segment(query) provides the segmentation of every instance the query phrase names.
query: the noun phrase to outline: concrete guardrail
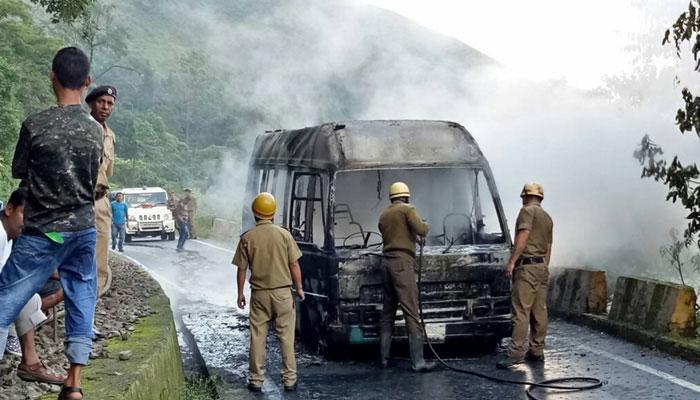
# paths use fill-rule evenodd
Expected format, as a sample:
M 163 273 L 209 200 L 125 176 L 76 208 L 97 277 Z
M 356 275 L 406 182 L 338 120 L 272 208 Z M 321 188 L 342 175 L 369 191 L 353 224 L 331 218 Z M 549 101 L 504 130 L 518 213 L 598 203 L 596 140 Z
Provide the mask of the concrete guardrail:
M 567 268 L 552 268 L 550 272 L 550 279 L 548 293 L 548 308 L 554 312 L 570 315 L 589 313 L 590 314 L 604 314 L 607 309 L 607 291 L 606 276 L 604 271 Z
M 694 289 L 690 287 L 656 280 L 627 277 L 620 277 L 617 281 L 613 301 L 609 315 L 610 320 L 629 323 L 654 332 L 689 337 L 695 337 L 696 321 L 696 295 Z
M 230 241 L 237 237 L 240 233 L 240 226 L 235 222 L 219 218 L 215 218 L 213 222 L 212 231 L 212 235 L 217 239 L 224 241 Z

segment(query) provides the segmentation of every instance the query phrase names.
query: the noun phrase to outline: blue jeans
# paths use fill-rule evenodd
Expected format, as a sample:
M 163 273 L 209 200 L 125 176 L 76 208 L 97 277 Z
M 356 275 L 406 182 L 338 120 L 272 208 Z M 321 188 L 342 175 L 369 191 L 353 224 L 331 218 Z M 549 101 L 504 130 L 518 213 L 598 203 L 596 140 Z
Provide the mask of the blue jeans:
M 96 237 L 95 227 L 79 231 L 60 233 L 64 240 L 64 244 L 58 244 L 43 236 L 20 235 L 14 244 L 11 254 L 0 275 L 0 348 L 4 349 L 9 327 L 31 296 L 42 288 L 54 270 L 58 269 L 65 297 L 64 303 L 66 311 L 65 324 L 65 349 L 66 355 L 71 364 L 87 365 L 92 346 L 92 331 L 96 300 L 96 270 L 94 265 Z
M 123 250 L 123 245 L 125 238 L 125 224 L 119 224 L 113 223 L 111 231 L 112 247 L 113 251 L 117 246 L 119 250 Z
M 184 222 L 178 221 L 179 229 L 179 237 L 177 247 L 179 249 L 183 249 L 184 245 L 186 241 L 189 237 L 189 228 L 188 223 Z

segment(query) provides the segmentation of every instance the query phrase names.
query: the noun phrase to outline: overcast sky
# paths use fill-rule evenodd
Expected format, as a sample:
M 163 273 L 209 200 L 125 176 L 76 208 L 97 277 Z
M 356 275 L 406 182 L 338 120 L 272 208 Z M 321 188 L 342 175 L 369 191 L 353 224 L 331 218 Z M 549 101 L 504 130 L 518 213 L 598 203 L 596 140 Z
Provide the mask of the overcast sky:
M 458 39 L 498 60 L 515 71 L 533 79 L 566 78 L 570 84 L 584 88 L 594 87 L 602 82 L 602 76 L 615 75 L 630 69 L 632 55 L 622 50 L 635 35 L 650 31 L 652 19 L 673 22 L 672 16 L 676 17 L 687 5 L 687 0 L 503 0 L 496 1 L 475 0 L 363 0 L 369 4 L 379 6 L 403 15 L 426 27 Z

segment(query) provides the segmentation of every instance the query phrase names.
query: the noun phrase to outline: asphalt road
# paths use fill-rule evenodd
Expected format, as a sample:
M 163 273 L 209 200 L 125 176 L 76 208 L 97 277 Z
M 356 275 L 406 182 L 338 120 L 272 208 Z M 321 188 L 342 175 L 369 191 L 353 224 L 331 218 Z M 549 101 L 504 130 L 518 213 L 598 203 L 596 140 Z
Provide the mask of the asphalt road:
M 299 390 L 291 395 L 283 393 L 280 381 L 280 359 L 275 340 L 270 339 L 267 377 L 262 394 L 250 394 L 245 388 L 246 380 L 248 339 L 247 312 L 235 308 L 235 270 L 231 264 L 233 245 L 195 240 L 187 243 L 185 252 L 176 253 L 175 242 L 136 240 L 126 247 L 125 255 L 139 263 L 159 281 L 172 301 L 175 312 L 179 314 L 193 335 L 210 372 L 216 379 L 222 399 L 275 399 L 279 398 L 328 399 L 526 399 L 523 387 L 497 384 L 479 378 L 444 370 L 426 374 L 411 373 L 405 351 L 399 347 L 398 366 L 384 371 L 378 367 L 376 349 L 358 349 L 344 361 L 330 361 L 306 354 L 301 349 L 298 358 Z M 471 349 L 466 342 L 463 348 L 444 348 L 438 349 L 457 366 L 511 379 L 538 380 L 567 376 L 594 376 L 606 382 L 603 387 L 590 392 L 570 393 L 538 393 L 541 399 L 700 399 L 700 366 L 631 344 L 588 328 L 555 320 L 550 323 L 544 366 L 522 366 L 510 372 L 495 370 L 495 363 L 500 354 Z

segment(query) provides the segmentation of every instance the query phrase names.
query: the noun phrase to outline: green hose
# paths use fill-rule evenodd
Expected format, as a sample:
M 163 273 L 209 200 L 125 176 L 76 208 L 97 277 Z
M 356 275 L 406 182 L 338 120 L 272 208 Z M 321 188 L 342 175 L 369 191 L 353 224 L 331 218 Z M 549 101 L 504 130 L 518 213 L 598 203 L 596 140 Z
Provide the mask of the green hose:
M 419 294 L 418 299 L 420 320 L 429 349 L 441 365 L 450 370 L 483 378 L 498 383 L 521 385 L 527 386 L 526 394 L 529 399 L 536 400 L 541 400 L 530 391 L 537 388 L 551 389 L 569 392 L 574 392 L 590 390 L 602 387 L 603 384 L 601 380 L 593 377 L 566 377 L 550 379 L 537 382 L 532 382 L 506 379 L 500 378 L 470 370 L 457 367 L 450 365 L 440 357 L 429 340 L 427 340 L 427 332 L 425 328 L 423 309 L 421 283 L 422 285 L 422 278 L 423 256 L 424 244 L 421 240 L 418 264 L 418 284 Z M 568 382 L 579 382 L 583 384 L 579 386 L 563 385 Z

